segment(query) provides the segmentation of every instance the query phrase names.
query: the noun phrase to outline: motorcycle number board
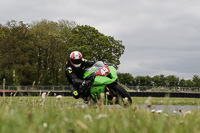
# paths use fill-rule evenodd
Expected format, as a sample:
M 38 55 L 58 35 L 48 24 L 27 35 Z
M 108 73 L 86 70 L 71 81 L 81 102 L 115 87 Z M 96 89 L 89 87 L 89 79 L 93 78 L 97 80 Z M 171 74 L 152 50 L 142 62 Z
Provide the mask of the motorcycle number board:
M 97 75 L 101 76 L 105 76 L 109 74 L 110 73 L 110 69 L 109 69 L 108 65 L 107 65 L 103 67 L 96 73 L 96 77 Z

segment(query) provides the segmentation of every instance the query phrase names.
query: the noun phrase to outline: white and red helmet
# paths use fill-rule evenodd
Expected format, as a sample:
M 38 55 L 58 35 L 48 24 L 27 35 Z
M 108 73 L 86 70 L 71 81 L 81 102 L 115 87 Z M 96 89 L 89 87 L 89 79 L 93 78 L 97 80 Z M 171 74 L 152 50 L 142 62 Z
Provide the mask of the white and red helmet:
M 73 51 L 70 55 L 71 64 L 75 67 L 78 68 L 81 66 L 82 62 L 82 54 L 78 51 Z

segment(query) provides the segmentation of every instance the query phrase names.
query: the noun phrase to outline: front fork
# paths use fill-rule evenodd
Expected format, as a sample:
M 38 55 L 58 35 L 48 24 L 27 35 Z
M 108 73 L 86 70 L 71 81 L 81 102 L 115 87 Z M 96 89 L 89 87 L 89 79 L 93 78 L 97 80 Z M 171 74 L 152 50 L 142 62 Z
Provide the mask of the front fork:
M 90 91 L 92 97 L 95 102 L 96 100 L 96 102 L 100 100 L 100 99 L 104 99 L 106 103 L 109 102 L 107 103 L 111 103 L 113 102 L 113 98 L 116 97 L 117 94 L 115 92 L 112 88 L 113 84 L 109 84 L 111 85 L 96 86 L 93 86 Z

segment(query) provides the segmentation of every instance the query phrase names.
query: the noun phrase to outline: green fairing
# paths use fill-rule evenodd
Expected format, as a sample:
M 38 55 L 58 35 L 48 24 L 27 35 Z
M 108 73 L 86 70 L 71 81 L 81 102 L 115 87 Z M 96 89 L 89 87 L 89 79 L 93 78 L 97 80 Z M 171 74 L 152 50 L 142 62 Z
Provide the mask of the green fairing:
M 98 86 L 92 86 L 90 91 L 91 95 L 95 100 L 96 98 L 95 94 L 97 94 L 97 97 L 100 98 L 100 94 L 105 92 L 105 89 L 106 85 L 102 85 Z
M 93 73 L 98 67 L 91 67 L 90 69 L 85 72 L 83 77 L 84 79 Z
M 118 76 L 117 78 L 117 73 L 116 69 L 112 66 L 109 66 L 110 71 L 110 75 L 112 78 L 112 79 L 106 76 L 96 76 L 95 80 L 93 84 L 94 86 L 97 85 L 97 86 L 100 85 L 105 85 L 113 83 L 116 79 L 117 81 Z
M 96 75 L 95 80 L 90 90 L 91 90 L 91 95 L 95 100 L 96 98 L 95 94 L 97 94 L 98 98 L 100 98 L 100 94 L 103 93 L 105 93 L 105 89 L 106 85 L 110 84 L 117 80 L 118 78 L 116 69 L 112 66 L 109 66 L 110 72 L 111 73 L 107 75 L 107 76 L 97 76 Z M 98 67 L 94 67 L 90 68 L 84 75 L 84 79 L 85 78 L 93 73 L 97 68 Z M 111 75 L 109 76 L 113 78 L 106 77 L 109 75 Z

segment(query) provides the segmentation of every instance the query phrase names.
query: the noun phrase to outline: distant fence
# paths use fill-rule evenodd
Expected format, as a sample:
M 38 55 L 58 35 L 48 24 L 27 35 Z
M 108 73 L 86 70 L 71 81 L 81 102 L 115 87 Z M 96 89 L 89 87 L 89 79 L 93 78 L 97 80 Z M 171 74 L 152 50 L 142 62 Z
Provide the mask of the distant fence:
M 132 96 L 130 97 L 170 97 L 185 98 L 200 98 L 200 93 L 188 92 L 130 92 L 128 93 Z
M 70 90 L 69 86 L 43 86 L 37 85 L 33 86 L 29 85 L 30 86 L 5 86 L 5 90 L 8 90 L 6 91 L 10 90 L 25 91 L 65 91 Z M 3 86 L 0 86 L 0 90 L 4 89 L 3 88 Z
M 167 92 L 165 91 L 170 92 L 200 92 L 200 87 L 167 87 L 157 86 L 159 87 L 155 86 L 127 86 L 127 89 L 132 91 L 143 92 L 147 91 L 148 93 L 149 91 L 156 92 Z M 5 90 L 16 90 L 33 91 L 66 91 L 70 90 L 69 86 L 62 85 L 60 86 L 49 85 L 49 86 L 36 85 L 34 86 L 29 85 L 25 86 L 5 86 Z M 3 88 L 2 84 L 1 86 L 0 84 L 0 90 L 4 89 Z
M 127 88 L 129 88 L 131 90 L 139 92 L 143 91 L 147 91 L 150 92 L 148 91 L 158 92 L 156 91 L 163 92 L 200 92 L 200 87 L 169 87 L 163 86 L 165 87 L 159 86 L 127 86 Z
M 167 97 L 165 96 L 172 97 L 193 98 L 200 98 L 200 88 L 196 87 L 155 87 L 137 86 L 129 86 L 129 91 L 128 89 L 129 94 L 133 97 Z M 44 92 L 48 92 L 49 90 L 49 96 L 61 95 L 66 96 L 72 96 L 72 95 L 68 86 L 5 86 L 5 95 L 8 96 L 42 96 L 40 95 Z M 3 96 L 3 86 L 0 86 L 0 96 Z
M 129 91 L 130 96 L 133 97 L 169 97 L 186 98 L 200 98 L 200 93 L 195 93 L 179 92 L 131 92 Z M 41 96 L 43 92 L 42 91 L 38 92 L 33 91 L 29 92 L 25 91 L 26 92 L 21 91 L 18 91 L 14 92 L 5 92 L 5 96 Z M 49 96 L 55 96 L 59 95 L 66 96 L 72 96 L 72 94 L 69 90 L 68 93 L 66 90 L 65 92 L 61 91 L 50 91 Z M 0 92 L 0 96 L 3 96 L 3 92 Z

